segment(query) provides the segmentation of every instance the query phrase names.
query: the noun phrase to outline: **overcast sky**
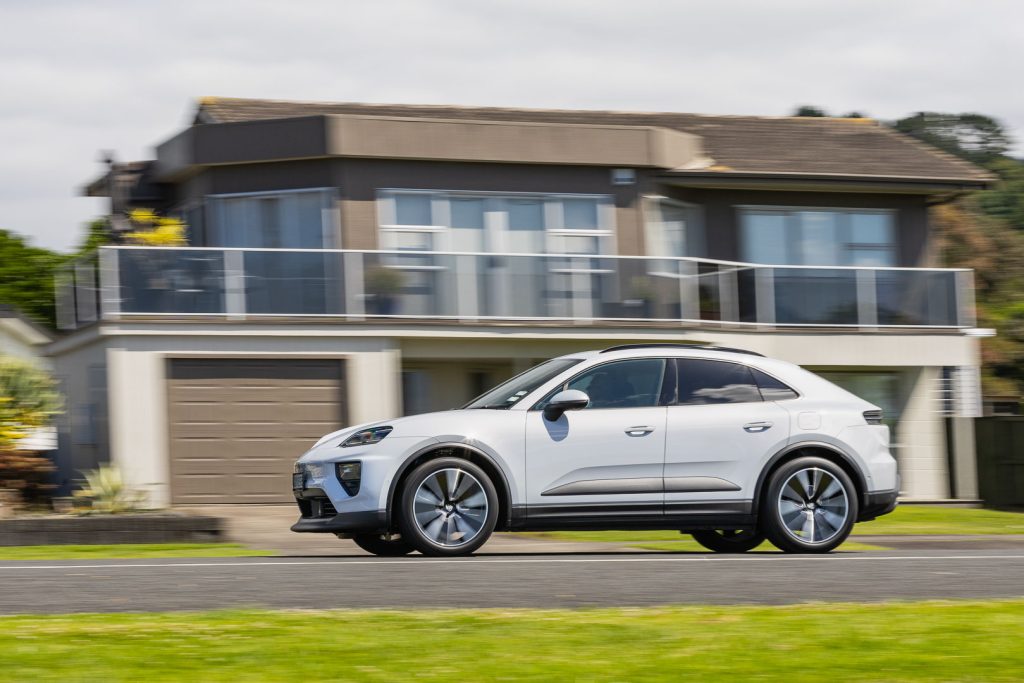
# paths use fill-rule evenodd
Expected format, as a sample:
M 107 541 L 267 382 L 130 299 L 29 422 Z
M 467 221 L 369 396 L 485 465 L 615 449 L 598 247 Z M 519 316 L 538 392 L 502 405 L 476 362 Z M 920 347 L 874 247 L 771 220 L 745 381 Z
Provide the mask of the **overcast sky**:
M 34 244 L 66 250 L 80 238 L 83 223 L 104 211 L 103 200 L 78 197 L 79 186 L 100 173 L 99 150 L 112 149 L 122 161 L 151 157 L 153 145 L 186 125 L 198 96 L 210 95 L 305 100 L 459 104 L 678 111 L 724 114 L 785 115 L 804 102 L 839 114 L 854 110 L 888 120 L 918 110 L 977 111 L 1001 118 L 1018 139 L 1024 136 L 1024 4 L 1014 0 L 924 1 L 719 0 L 710 2 L 619 0 L 404 1 L 278 0 L 141 2 L 137 0 L 0 0 L 0 226 L 29 236 Z

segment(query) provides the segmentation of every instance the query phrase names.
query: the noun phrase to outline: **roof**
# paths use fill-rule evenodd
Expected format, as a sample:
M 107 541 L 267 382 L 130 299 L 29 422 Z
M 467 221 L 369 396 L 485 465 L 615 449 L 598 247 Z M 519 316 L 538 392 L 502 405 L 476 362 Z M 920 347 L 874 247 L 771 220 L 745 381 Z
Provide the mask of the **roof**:
M 686 113 L 526 109 L 460 106 L 306 102 L 228 98 L 201 98 L 195 118 L 196 124 L 240 122 L 312 116 L 357 115 L 465 120 L 533 122 L 602 125 L 655 126 L 701 136 L 705 153 L 713 161 L 699 173 L 715 173 L 723 176 L 777 174 L 808 176 L 884 178 L 937 181 L 982 186 L 994 180 L 986 170 L 921 142 L 872 119 L 813 117 L 718 116 Z
M 34 322 L 12 306 L 0 303 L 0 330 L 5 330 L 14 335 L 28 345 L 39 345 L 47 343 L 53 340 L 53 335 L 40 325 Z

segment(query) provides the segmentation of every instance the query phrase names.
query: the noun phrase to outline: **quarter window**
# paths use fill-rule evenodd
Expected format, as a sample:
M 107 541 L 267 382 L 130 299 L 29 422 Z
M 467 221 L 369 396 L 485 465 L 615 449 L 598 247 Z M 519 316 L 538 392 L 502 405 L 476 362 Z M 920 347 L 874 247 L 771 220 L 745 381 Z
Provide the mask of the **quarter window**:
M 749 367 L 736 363 L 699 359 L 677 359 L 678 377 L 678 394 L 677 405 L 692 405 L 760 402 L 762 398 Z
M 764 401 L 775 401 L 793 399 L 798 397 L 798 393 L 782 382 L 771 376 L 755 368 L 751 368 L 754 377 L 761 395 Z

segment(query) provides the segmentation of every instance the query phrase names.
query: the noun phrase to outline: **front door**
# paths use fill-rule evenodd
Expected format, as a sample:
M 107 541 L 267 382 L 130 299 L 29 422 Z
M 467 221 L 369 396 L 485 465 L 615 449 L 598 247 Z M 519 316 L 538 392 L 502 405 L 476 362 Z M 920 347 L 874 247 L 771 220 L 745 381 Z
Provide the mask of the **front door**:
M 661 519 L 663 502 L 662 477 L 666 431 L 666 411 L 662 399 L 666 361 L 658 357 L 608 362 L 584 371 L 555 390 L 578 389 L 588 394 L 591 403 L 585 409 L 567 412 L 554 422 L 546 419 L 541 410 L 530 411 L 527 418 L 526 443 L 527 516 L 531 523 L 594 519 L 604 516 Z
M 667 428 L 665 465 L 666 515 L 722 513 L 726 514 L 743 513 L 749 509 L 760 465 L 768 455 L 781 449 L 789 441 L 789 412 L 776 403 L 764 400 L 750 368 L 740 363 L 713 360 L 676 358 L 678 390 L 676 398 L 667 408 Z

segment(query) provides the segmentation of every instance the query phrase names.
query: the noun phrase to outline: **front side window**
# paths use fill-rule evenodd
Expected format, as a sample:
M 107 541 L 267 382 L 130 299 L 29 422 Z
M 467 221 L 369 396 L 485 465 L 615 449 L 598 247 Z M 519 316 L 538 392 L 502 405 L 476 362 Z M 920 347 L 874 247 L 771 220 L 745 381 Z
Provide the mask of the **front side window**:
M 775 265 L 848 266 L 895 266 L 898 261 L 893 212 L 886 210 L 864 209 L 797 209 L 761 207 L 741 208 L 741 258 L 748 262 Z
M 678 374 L 678 395 L 676 403 L 680 405 L 695 405 L 760 402 L 762 398 L 750 368 L 744 365 L 730 362 L 700 359 L 676 359 Z
M 653 407 L 659 405 L 665 366 L 665 359 L 647 358 L 618 361 L 602 364 L 584 372 L 561 385 L 546 398 L 541 407 L 556 393 L 563 390 L 572 389 L 583 391 L 591 399 L 587 409 Z

